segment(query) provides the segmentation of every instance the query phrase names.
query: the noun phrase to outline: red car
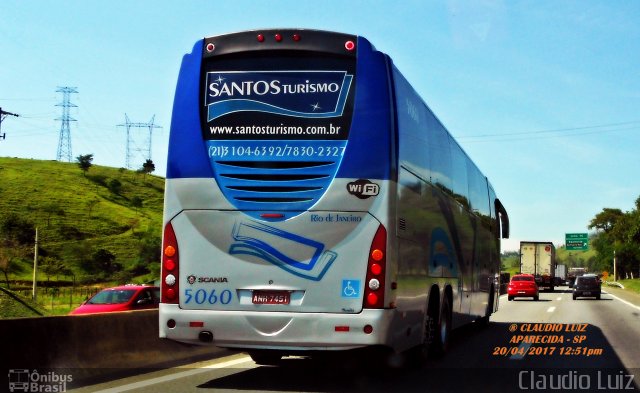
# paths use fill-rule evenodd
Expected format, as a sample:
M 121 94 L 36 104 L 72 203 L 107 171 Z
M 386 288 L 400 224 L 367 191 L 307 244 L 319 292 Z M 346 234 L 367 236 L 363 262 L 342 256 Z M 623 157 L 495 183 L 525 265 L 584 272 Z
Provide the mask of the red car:
M 512 277 L 509 284 L 507 289 L 508 299 L 510 301 L 517 297 L 533 297 L 534 301 L 539 301 L 539 293 L 537 284 L 536 284 L 534 276 L 530 274 L 517 274 Z
M 105 289 L 99 292 L 70 313 L 70 315 L 86 314 L 110 312 L 136 310 L 158 308 L 160 297 L 160 291 L 159 287 L 143 285 L 126 285 Z

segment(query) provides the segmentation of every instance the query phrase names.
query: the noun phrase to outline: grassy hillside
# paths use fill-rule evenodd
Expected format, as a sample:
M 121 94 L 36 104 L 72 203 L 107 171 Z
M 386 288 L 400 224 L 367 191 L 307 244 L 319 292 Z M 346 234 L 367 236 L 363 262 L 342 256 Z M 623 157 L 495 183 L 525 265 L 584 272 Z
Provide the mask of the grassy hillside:
M 14 293 L 3 288 L 0 288 L 0 318 L 38 317 L 39 316 L 47 315 L 47 312 L 38 304 L 28 299 L 22 297 Z
M 508 254 L 510 255 L 502 255 L 501 257 L 502 263 L 502 267 L 501 272 L 508 272 L 512 276 L 519 273 L 520 265 L 519 258 L 518 254 L 514 255 Z
M 43 257 L 48 256 L 58 260 L 80 277 L 84 274 L 79 266 L 81 259 L 91 255 L 99 249 L 104 249 L 116 256 L 115 262 L 127 268 L 139 263 L 141 248 L 153 241 L 159 252 L 160 244 L 164 179 L 156 176 L 139 174 L 129 170 L 97 166 L 92 166 L 85 175 L 76 163 L 10 158 L 0 158 L 0 223 L 12 213 L 34 224 L 38 229 L 40 247 Z M 31 270 L 28 266 L 28 258 L 22 258 L 15 275 L 11 279 L 30 279 Z
M 590 260 L 594 260 L 596 257 L 596 253 L 595 248 L 591 247 L 586 251 L 569 251 L 562 247 L 557 248 L 556 256 L 558 263 L 562 263 L 566 264 L 570 267 L 580 267 L 584 266 L 588 268 Z

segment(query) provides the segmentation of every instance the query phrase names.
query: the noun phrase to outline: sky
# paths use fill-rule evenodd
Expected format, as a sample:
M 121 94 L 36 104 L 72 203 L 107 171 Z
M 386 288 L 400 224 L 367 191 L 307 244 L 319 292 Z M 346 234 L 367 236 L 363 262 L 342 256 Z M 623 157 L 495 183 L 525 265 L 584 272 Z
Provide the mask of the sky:
M 605 207 L 631 211 L 640 192 L 640 1 L 548 0 L 409 1 L 295 0 L 268 1 L 64 0 L 0 1 L 0 107 L 21 117 L 7 116 L 1 124 L 0 156 L 56 160 L 60 133 L 63 95 L 55 91 L 60 87 L 75 87 L 78 93 L 70 94 L 70 113 L 71 157 L 93 153 L 93 164 L 125 168 L 127 151 L 126 115 L 131 123 L 148 124 L 153 119 L 151 154 L 158 175 L 164 175 L 173 97 L 181 59 L 203 37 L 250 29 L 292 27 L 326 30 L 362 35 L 388 55 L 476 164 L 488 177 L 509 214 L 512 236 L 501 245 L 504 251 L 517 250 L 521 241 L 552 241 L 557 245 L 564 244 L 565 233 L 587 232 L 590 220 Z M 137 170 L 145 160 L 149 127 L 130 128 L 130 165 Z

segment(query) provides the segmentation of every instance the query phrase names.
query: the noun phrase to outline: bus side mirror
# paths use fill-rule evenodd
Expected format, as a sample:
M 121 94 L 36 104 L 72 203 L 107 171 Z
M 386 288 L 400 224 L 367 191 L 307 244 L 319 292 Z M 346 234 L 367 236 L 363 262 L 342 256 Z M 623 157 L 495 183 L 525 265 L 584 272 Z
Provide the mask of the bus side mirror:
M 504 239 L 508 239 L 510 230 L 509 225 L 509 219 L 506 210 L 502 204 L 499 199 L 495 199 L 495 204 L 496 212 L 499 218 L 500 222 L 500 237 Z

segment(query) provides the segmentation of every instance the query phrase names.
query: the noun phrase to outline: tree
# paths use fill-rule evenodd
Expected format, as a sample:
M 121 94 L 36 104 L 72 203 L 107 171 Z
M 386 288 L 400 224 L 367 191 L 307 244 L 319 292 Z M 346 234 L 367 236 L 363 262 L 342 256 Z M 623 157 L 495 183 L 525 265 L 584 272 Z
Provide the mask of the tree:
M 94 198 L 95 199 L 91 199 L 86 202 L 86 205 L 89 211 L 89 217 L 91 217 L 92 211 L 95 206 L 100 202 L 99 200 Z
M 155 171 L 155 165 L 151 159 L 147 159 L 145 163 L 144 163 L 142 167 L 142 171 L 145 175 L 148 174 L 149 174 Z
M 0 270 L 4 275 L 5 281 L 7 288 L 10 288 L 9 277 L 9 273 L 15 273 L 18 267 L 16 263 L 18 259 L 27 254 L 27 249 L 23 246 L 21 246 L 14 240 L 3 239 L 0 243 Z
M 47 256 L 40 259 L 39 263 L 40 269 L 46 274 L 48 279 L 52 276 L 58 276 L 64 273 L 67 269 L 63 262 L 56 258 Z
M 65 225 L 63 224 L 58 227 L 58 232 L 64 240 L 82 240 L 87 236 L 83 232 L 79 230 L 77 226 Z
M 133 198 L 132 196 L 131 203 L 132 205 L 135 209 L 136 213 L 138 213 L 138 209 L 142 207 L 143 206 L 143 202 L 142 198 L 138 196 L 134 196 Z
M 61 208 L 60 208 L 58 204 L 51 203 L 43 206 L 42 210 L 46 213 L 47 227 L 49 227 L 51 218 L 52 215 L 63 216 L 65 215 L 65 211 Z
M 88 274 L 111 275 L 122 270 L 122 265 L 115 262 L 117 256 L 105 249 L 99 249 L 93 253 L 90 259 L 85 259 L 81 264 L 81 266 Z
M 591 243 L 598 253 L 598 260 L 596 264 L 599 267 L 605 267 L 610 270 L 612 269 L 613 259 L 614 252 L 616 257 L 617 270 L 619 271 L 619 277 L 623 277 L 632 272 L 637 278 L 640 262 L 640 196 L 635 202 L 635 209 L 625 213 L 618 209 L 605 208 L 592 219 L 589 226 L 590 229 L 596 228 L 600 231 Z
M 140 223 L 140 219 L 136 218 L 132 218 L 128 220 L 128 224 L 130 227 L 133 235 L 134 233 L 135 235 L 135 228 L 137 228 L 138 227 Z
M 18 267 L 16 263 L 19 259 L 28 255 L 35 237 L 35 226 L 30 222 L 13 213 L 7 215 L 0 225 L 0 269 L 3 273 L 8 288 L 9 286 L 9 273 L 15 272 Z
M 5 217 L 5 218 L 0 226 L 0 234 L 4 239 L 15 240 L 18 245 L 32 245 L 35 237 L 35 226 L 29 221 L 20 217 L 16 213 L 11 213 Z
M 76 159 L 78 163 L 78 165 L 83 172 L 83 174 L 86 178 L 86 173 L 91 167 L 92 166 L 93 154 L 89 154 L 85 155 L 79 155 Z
M 111 179 L 108 183 L 108 187 L 111 192 L 117 195 L 119 195 L 121 191 L 122 187 L 122 183 L 117 179 Z
M 161 259 L 161 247 L 162 241 L 161 237 L 156 234 L 153 230 L 149 229 L 142 236 L 139 245 L 139 255 L 140 261 L 146 264 L 154 262 L 159 262 Z
M 602 212 L 598 213 L 591 221 L 588 227 L 590 229 L 599 229 L 608 232 L 614 227 L 616 223 L 624 214 L 620 209 L 604 208 Z

